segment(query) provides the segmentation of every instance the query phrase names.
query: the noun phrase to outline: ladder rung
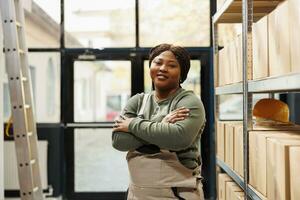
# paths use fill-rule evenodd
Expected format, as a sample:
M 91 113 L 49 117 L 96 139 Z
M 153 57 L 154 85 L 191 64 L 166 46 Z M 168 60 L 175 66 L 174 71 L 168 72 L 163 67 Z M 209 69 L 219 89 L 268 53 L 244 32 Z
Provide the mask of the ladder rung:
M 24 54 L 26 52 L 24 50 L 20 49 L 18 50 L 20 54 Z
M 22 24 L 20 22 L 16 21 L 16 26 L 20 28 L 22 27 Z
M 39 187 L 35 187 L 34 189 L 33 187 L 33 192 L 35 192 L 39 190 Z
M 28 136 L 32 136 L 33 133 L 32 132 L 28 132 Z
M 23 107 L 26 109 L 29 109 L 30 107 L 31 106 L 27 104 Z
M 34 159 L 30 161 L 30 164 L 33 164 L 37 161 Z
M 24 81 L 24 82 L 28 80 L 27 77 L 22 77 L 22 81 Z

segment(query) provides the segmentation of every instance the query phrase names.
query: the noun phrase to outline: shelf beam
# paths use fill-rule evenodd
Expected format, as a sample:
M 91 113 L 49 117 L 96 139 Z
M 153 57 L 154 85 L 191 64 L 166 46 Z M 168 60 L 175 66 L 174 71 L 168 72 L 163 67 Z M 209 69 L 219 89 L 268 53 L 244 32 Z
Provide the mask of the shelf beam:
M 243 88 L 242 83 L 234 83 L 236 84 L 224 85 L 226 86 L 217 87 L 215 90 L 215 94 L 217 95 L 234 94 L 241 94 L 243 90 Z
M 277 92 L 279 93 L 300 91 L 300 73 L 292 73 L 294 74 L 290 74 L 281 76 L 273 77 L 269 77 L 264 79 L 256 80 L 252 80 L 248 82 L 248 91 L 251 93 L 273 93 Z M 218 87 L 215 90 L 216 95 L 237 94 L 242 94 L 243 91 L 242 87 L 242 83 L 234 83 L 236 84 L 232 84 Z
M 300 93 L 300 73 L 293 73 L 295 74 L 290 74 L 282 76 L 275 77 L 271 77 L 264 79 L 259 80 L 249 81 L 249 92 L 256 93 L 264 93 L 283 92 L 288 92 L 299 91 Z
M 216 13 L 213 17 L 213 22 L 216 23 L 242 23 L 242 1 L 240 0 L 226 0 L 223 5 Z M 254 22 L 256 22 L 260 19 L 268 14 L 273 11 L 282 0 L 273 1 L 259 0 L 253 0 L 253 18 Z
M 244 191 L 244 180 L 239 176 L 228 166 L 222 161 L 217 158 L 216 157 L 217 164 L 220 168 L 226 172 Z M 255 191 L 248 187 L 248 193 L 249 197 L 253 200 L 261 200 L 261 198 L 257 195 Z

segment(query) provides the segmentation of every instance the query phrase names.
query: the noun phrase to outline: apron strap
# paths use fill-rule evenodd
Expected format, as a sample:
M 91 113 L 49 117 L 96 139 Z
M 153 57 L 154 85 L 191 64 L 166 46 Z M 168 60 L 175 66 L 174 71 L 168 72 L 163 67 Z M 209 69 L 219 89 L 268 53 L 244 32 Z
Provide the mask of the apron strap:
M 185 199 L 179 196 L 178 192 L 177 187 L 171 187 L 173 193 L 175 197 L 176 197 L 180 200 L 185 200 Z
M 148 99 L 150 95 L 147 93 L 148 94 L 144 94 L 143 101 L 140 109 L 138 115 L 138 117 L 144 118 L 144 112 Z

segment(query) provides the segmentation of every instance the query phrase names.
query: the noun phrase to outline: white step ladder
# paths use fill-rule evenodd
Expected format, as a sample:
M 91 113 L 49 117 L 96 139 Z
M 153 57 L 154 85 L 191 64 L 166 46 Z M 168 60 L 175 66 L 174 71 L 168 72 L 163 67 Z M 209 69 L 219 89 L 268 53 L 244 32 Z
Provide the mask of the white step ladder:
M 38 158 L 37 137 L 36 125 L 34 113 L 32 90 L 28 64 L 28 52 L 25 41 L 25 32 L 24 27 L 25 21 L 22 0 L 0 0 L 0 5 L 4 35 L 4 49 L 6 66 L 8 77 L 14 130 L 14 135 L 20 187 L 20 196 L 22 200 L 42 200 L 44 199 L 43 195 Z

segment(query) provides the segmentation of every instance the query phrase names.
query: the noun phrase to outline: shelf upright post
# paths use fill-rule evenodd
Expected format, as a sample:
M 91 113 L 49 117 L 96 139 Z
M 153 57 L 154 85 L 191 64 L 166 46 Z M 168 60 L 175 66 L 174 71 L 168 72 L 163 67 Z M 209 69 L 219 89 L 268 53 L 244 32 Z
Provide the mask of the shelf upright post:
M 249 177 L 249 136 L 248 131 L 252 130 L 252 93 L 248 93 L 248 80 L 252 80 L 252 69 L 253 64 L 252 47 L 252 36 L 253 14 L 253 0 L 243 0 L 242 11 L 242 35 L 243 41 L 242 46 L 243 44 L 243 137 L 244 159 L 244 183 L 245 199 L 248 199 L 249 195 L 248 189 Z
M 213 19 L 212 22 L 212 26 L 213 44 L 213 57 L 214 75 L 214 79 L 215 77 L 214 84 L 214 88 L 216 88 L 217 87 L 219 83 L 218 82 L 219 79 L 218 78 L 219 65 L 218 58 L 218 50 L 219 52 L 218 45 L 218 23 L 215 23 Z M 219 119 L 219 98 L 214 91 L 215 94 L 214 95 L 215 116 L 215 119 Z M 216 132 L 216 126 L 217 126 L 215 122 L 215 134 Z

